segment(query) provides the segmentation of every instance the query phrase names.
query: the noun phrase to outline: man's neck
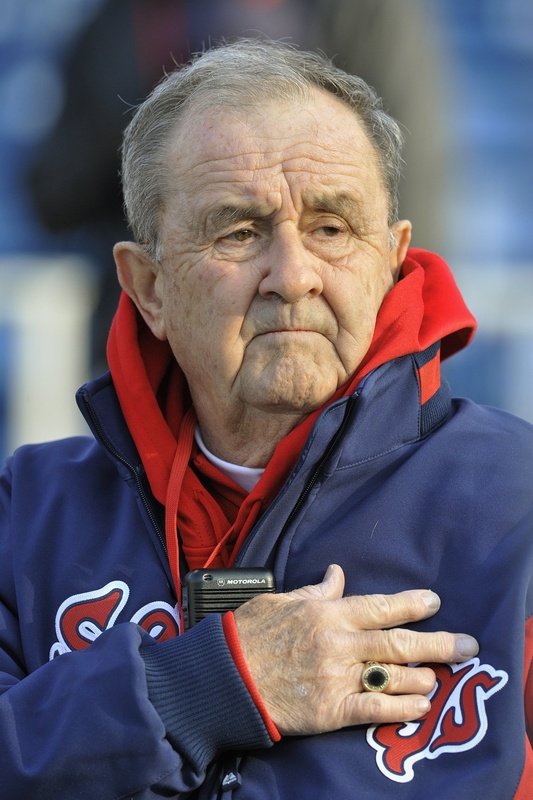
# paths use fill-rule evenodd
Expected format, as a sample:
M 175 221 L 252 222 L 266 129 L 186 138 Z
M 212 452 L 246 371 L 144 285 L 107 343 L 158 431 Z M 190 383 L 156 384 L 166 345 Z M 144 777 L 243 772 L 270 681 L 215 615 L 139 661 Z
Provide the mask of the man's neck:
M 198 420 L 204 442 L 209 450 L 219 458 L 234 464 L 248 467 L 263 468 L 268 464 L 279 442 L 305 418 L 308 414 L 294 413 L 268 413 L 255 409 L 222 418 L 204 414 L 196 407 Z

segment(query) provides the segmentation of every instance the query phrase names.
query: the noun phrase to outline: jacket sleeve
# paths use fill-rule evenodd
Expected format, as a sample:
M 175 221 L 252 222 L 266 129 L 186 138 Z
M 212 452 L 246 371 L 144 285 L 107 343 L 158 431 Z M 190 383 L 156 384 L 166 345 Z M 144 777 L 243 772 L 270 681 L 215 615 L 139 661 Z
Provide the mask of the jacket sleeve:
M 65 653 L 29 671 L 25 662 L 23 636 L 18 619 L 9 530 L 9 484 L 7 471 L 0 478 L 0 737 L 2 797 L 30 800 L 117 800 L 121 798 L 141 799 L 183 796 L 203 783 L 209 762 L 225 749 L 269 746 L 273 741 L 232 657 L 226 641 L 221 618 L 214 614 L 182 636 L 158 644 L 144 631 L 130 621 L 104 631 L 87 649 Z

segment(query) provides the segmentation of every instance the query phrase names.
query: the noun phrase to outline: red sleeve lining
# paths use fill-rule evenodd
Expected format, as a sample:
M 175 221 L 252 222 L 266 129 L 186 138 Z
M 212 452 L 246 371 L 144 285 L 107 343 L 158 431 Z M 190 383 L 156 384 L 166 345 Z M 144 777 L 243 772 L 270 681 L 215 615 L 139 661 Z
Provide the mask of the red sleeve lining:
M 262 718 L 268 732 L 273 741 L 279 741 L 281 736 L 270 716 L 264 704 L 254 683 L 245 660 L 241 647 L 233 613 L 228 611 L 222 618 L 223 629 L 228 647 L 241 677 L 246 687 Z
M 525 627 L 525 650 L 524 681 L 525 708 L 527 727 L 527 731 L 532 744 L 533 744 L 533 616 L 527 620 Z

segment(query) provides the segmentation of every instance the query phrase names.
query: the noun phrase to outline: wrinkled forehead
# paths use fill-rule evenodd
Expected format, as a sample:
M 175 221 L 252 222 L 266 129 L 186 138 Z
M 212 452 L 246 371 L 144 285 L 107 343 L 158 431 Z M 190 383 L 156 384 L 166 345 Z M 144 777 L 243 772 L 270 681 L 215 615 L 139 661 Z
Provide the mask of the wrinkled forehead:
M 321 171 L 329 165 L 341 172 L 364 168 L 382 177 L 378 155 L 355 112 L 343 102 L 326 91 L 311 90 L 308 98 L 280 99 L 267 99 L 261 108 L 243 103 L 240 107 L 190 108 L 176 129 L 168 148 L 169 168 L 174 180 L 190 178 L 192 170 L 202 174 L 207 170 L 225 170 L 260 171 L 281 163 L 292 164 L 295 169 L 314 163 Z
M 184 226 L 190 230 L 202 230 L 208 237 L 226 227 L 219 220 L 251 218 L 273 219 L 275 215 L 311 213 L 319 208 L 357 222 L 358 227 L 371 228 L 388 220 L 388 200 L 375 150 L 354 113 L 336 98 L 318 93 L 307 102 L 272 102 L 259 109 L 217 109 L 201 115 L 192 114 L 177 133 L 168 154 L 165 198 L 162 211 L 161 239 L 171 238 Z

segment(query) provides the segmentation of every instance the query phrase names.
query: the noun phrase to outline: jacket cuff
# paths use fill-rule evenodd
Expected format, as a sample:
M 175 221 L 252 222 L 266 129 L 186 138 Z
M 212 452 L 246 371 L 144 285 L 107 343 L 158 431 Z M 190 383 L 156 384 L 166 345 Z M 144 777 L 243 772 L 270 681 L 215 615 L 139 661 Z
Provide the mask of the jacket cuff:
M 174 749 L 191 762 L 195 769 L 202 770 L 222 751 L 234 749 L 265 748 L 272 745 L 273 737 L 242 678 L 226 642 L 221 615 L 213 613 L 181 636 L 159 643 L 144 635 L 139 652 L 144 662 L 149 698 L 162 720 L 165 727 L 167 738 Z
M 268 732 L 273 741 L 279 741 L 281 736 L 269 714 L 257 689 L 250 673 L 241 648 L 233 612 L 228 612 L 223 616 L 222 623 L 227 643 L 234 661 L 243 681 L 249 692 L 264 722 Z

